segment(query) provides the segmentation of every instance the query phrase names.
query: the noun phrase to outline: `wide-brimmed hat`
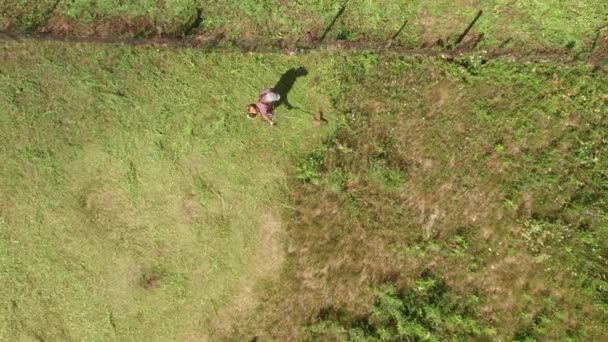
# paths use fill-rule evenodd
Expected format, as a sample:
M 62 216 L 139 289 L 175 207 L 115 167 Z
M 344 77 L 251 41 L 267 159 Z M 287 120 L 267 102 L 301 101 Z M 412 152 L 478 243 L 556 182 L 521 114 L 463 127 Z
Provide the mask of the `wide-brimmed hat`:
M 254 104 L 249 104 L 247 107 L 247 114 L 249 118 L 255 118 L 259 112 L 259 111 L 256 105 Z

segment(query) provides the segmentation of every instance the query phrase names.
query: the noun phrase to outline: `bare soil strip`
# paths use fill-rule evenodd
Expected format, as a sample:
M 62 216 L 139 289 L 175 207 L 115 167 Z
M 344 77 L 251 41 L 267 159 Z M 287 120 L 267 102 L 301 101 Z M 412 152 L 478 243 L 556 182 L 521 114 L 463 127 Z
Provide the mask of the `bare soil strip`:
M 71 44 L 92 44 L 149 47 L 175 49 L 186 48 L 217 52 L 240 52 L 300 54 L 318 50 L 324 50 L 335 53 L 344 52 L 396 54 L 406 56 L 431 56 L 442 57 L 448 60 L 454 60 L 459 57 L 478 56 L 483 60 L 498 59 L 505 59 L 517 62 L 556 62 L 562 64 L 567 64 L 586 61 L 597 66 L 597 54 L 584 54 L 575 55 L 565 48 L 549 48 L 528 50 L 513 48 L 495 48 L 486 50 L 476 49 L 476 42 L 465 42 L 455 49 L 440 48 L 426 48 L 414 49 L 374 42 L 356 42 L 336 40 L 317 42 L 292 42 L 278 41 L 266 43 L 229 40 L 221 35 L 176 37 L 121 38 L 86 36 L 88 37 L 68 36 L 45 33 L 38 33 L 26 34 L 10 32 L 0 32 L 0 42 L 21 42 L 25 41 L 56 42 Z

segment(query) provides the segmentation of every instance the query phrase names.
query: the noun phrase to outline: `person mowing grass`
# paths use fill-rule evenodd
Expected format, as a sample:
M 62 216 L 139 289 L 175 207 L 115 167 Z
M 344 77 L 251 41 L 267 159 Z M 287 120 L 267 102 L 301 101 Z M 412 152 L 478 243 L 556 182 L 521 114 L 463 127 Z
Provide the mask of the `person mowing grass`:
M 275 103 L 280 100 L 280 95 L 274 92 L 272 88 L 267 88 L 262 91 L 259 95 L 257 103 L 248 105 L 247 110 L 247 114 L 249 118 L 253 119 L 259 114 L 260 114 L 262 121 L 268 122 L 271 126 L 275 124 L 273 120 L 274 115 L 273 111 Z

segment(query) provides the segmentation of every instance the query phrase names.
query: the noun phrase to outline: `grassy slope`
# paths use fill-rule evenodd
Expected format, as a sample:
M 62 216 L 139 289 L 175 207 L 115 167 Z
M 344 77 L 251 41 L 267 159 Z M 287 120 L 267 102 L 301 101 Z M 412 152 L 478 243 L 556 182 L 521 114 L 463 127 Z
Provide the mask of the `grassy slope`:
M 481 1 L 390 1 L 352 0 L 328 37 L 351 40 L 366 39 L 383 42 L 407 20 L 407 24 L 398 39 L 401 44 L 412 47 L 433 43 L 438 39 L 454 41 L 473 19 L 479 9 L 485 12 L 472 32 L 485 33 L 485 39 L 479 47 L 484 48 L 501 46 L 516 47 L 570 47 L 579 52 L 587 52 L 598 30 L 606 25 L 607 2 L 601 0 L 551 1 L 517 1 L 503 0 Z M 202 10 L 202 24 L 195 32 L 205 33 L 224 31 L 229 38 L 250 40 L 286 38 L 290 41 L 305 37 L 305 32 L 310 31 L 316 36 L 320 36 L 342 5 L 343 1 L 280 1 L 276 0 L 207 2 L 192 0 L 180 0 L 168 2 L 145 0 L 130 2 L 113 0 L 91 1 L 59 1 L 54 8 L 55 1 L 32 1 L 9 0 L 0 5 L 0 29 L 11 27 L 23 30 L 49 28 L 64 32 L 67 26 L 77 27 L 79 23 L 99 25 L 99 32 L 110 31 L 119 26 L 132 34 L 161 32 L 181 34 L 192 24 L 197 8 Z M 116 25 L 107 25 L 107 20 L 114 21 Z
M 287 267 L 280 283 L 267 283 L 267 304 L 236 333 L 302 337 L 302 326 L 316 322 L 307 331 L 318 336 L 349 331 L 353 316 L 363 322 L 376 297 L 374 288 L 388 281 L 409 293 L 428 271 L 448 286 L 442 300 L 467 302 L 466 312 L 488 338 L 604 339 L 606 320 L 606 157 L 605 150 L 606 76 L 581 66 L 522 65 L 494 62 L 462 61 L 460 66 L 435 60 L 391 59 L 357 56 L 327 63 L 327 56 L 300 57 L 221 55 L 135 49 L 53 45 L 3 44 L 0 59 L 0 135 L 4 165 L 0 170 L 0 262 L 0 297 L 7 298 L 0 314 L 0 338 L 86 340 L 173 338 L 196 338 L 210 331 L 212 316 L 223 308 L 246 274 L 266 211 L 277 218 L 281 200 L 287 200 L 285 218 L 290 218 Z M 598 28 L 605 24 L 605 1 L 551 2 L 498 0 L 478 2 L 427 1 L 413 2 L 353 1 L 330 36 L 357 40 L 360 33 L 381 41 L 407 17 L 409 22 L 399 39 L 409 47 L 448 37 L 452 42 L 481 7 L 485 12 L 474 31 L 487 34 L 480 47 L 495 47 L 512 38 L 506 46 L 563 47 L 573 42 L 576 51 L 587 51 Z M 285 118 L 277 133 L 241 119 L 242 105 L 289 68 L 304 64 L 311 72 L 289 97 L 309 109 L 328 108 L 327 95 L 348 115 L 344 126 L 325 147 L 300 161 L 299 178 L 319 185 L 286 181 L 290 160 L 316 140 L 306 120 Z M 203 33 L 225 30 L 229 37 L 247 39 L 297 38 L 307 30 L 320 34 L 342 2 L 293 2 L 273 8 L 274 1 L 251 2 L 235 1 L 203 5 Z M 151 2 L 119 5 L 112 1 L 60 1 L 53 15 L 82 23 L 126 21 L 149 14 L 166 32 L 179 31 L 193 14 L 196 2 Z M 0 16 L 21 29 L 45 27 L 50 1 L 1 3 Z M 333 80 L 335 64 L 342 76 Z
M 289 67 L 308 66 L 310 75 L 297 81 L 289 101 L 312 111 L 327 105 L 323 95 L 327 83 L 319 83 L 319 76 L 331 83 L 329 64 L 313 56 L 301 58 L 231 54 L 222 55 L 114 47 L 69 46 L 58 44 L 4 44 L 0 46 L 0 154 L 3 164 L 0 170 L 0 293 L 0 340 L 42 339 L 47 340 L 143 340 L 195 338 L 208 332 L 214 314 L 223 307 L 247 271 L 259 232 L 269 215 L 280 221 L 280 205 L 288 162 L 294 153 L 317 141 L 324 130 L 312 130 L 308 116 L 296 110 L 281 109 L 293 118 L 281 118 L 277 129 L 244 118 L 244 107 L 263 87 L 272 86 Z
M 273 286 L 268 301 L 243 331 L 276 336 L 285 341 L 302 335 L 301 324 L 314 323 L 307 331 L 321 340 L 360 333 L 361 326 L 372 336 L 379 337 L 377 317 L 395 312 L 383 310 L 382 302 L 372 311 L 376 288 L 387 281 L 406 291 L 405 318 L 420 312 L 432 318 L 426 327 L 439 341 L 459 334 L 461 338 L 564 340 L 605 340 L 608 320 L 607 284 L 608 222 L 608 156 L 605 137 L 608 102 L 608 79 L 604 73 L 592 73 L 588 66 L 524 65 L 495 61 L 484 64 L 473 58 L 450 64 L 439 60 L 362 56 L 354 56 L 340 61 L 343 88 L 336 102 L 347 115 L 347 123 L 327 145 L 300 162 L 299 175 L 308 182 L 293 184 L 293 201 L 299 204 L 289 224 L 289 260 L 282 280 Z M 420 274 L 428 274 L 448 288 L 437 294 L 421 292 L 421 296 L 434 296 L 450 306 L 437 308 L 436 303 L 415 295 L 429 278 Z M 447 315 L 467 320 L 467 327 L 444 321 Z M 401 332 L 412 339 L 417 330 L 401 326 Z

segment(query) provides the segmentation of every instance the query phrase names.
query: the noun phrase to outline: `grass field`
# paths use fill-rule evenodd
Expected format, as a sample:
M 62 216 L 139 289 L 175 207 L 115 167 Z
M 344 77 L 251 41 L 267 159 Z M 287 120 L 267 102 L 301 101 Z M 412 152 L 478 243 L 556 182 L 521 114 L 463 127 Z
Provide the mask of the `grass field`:
M 193 0 L 159 1 L 144 0 L 127 2 L 118 0 L 38 1 L 7 0 L 0 4 L 0 30 L 43 31 L 69 35 L 101 36 L 200 35 L 220 35 L 230 41 L 276 43 L 281 40 L 291 42 L 308 40 L 307 32 L 317 39 L 321 37 L 337 14 L 341 13 L 327 34 L 327 39 L 384 42 L 404 25 L 402 30 L 395 40 L 395 44 L 410 47 L 433 46 L 441 39 L 446 46 L 453 46 L 480 9 L 483 14 L 472 30 L 470 36 L 484 35 L 478 45 L 479 49 L 502 47 L 515 48 L 560 48 L 572 50 L 578 54 L 589 52 L 600 29 L 607 26 L 608 4 L 603 0 L 549 1 L 500 0 L 484 1 L 419 1 L 415 0 L 389 1 L 354 0 L 348 1 L 281 1 L 275 0 L 210 2 Z M 339 11 L 345 3 L 344 11 Z
M 468 36 L 469 43 L 483 35 L 476 46 L 477 55 L 422 57 L 360 53 L 328 47 L 300 54 L 222 52 L 185 49 L 32 41 L 0 42 L 0 294 L 0 341 L 244 341 L 257 337 L 260 341 L 535 340 L 598 341 L 608 340 L 608 138 L 608 58 L 607 3 L 603 1 L 376 1 L 350 0 L 326 39 L 383 43 L 407 20 L 394 44 L 414 48 L 451 48 L 479 10 L 484 11 Z M 62 1 L 11 1 L 0 3 L 0 30 L 117 38 L 161 35 L 215 37 L 226 42 L 294 42 L 310 34 L 318 39 L 344 4 L 340 1 Z M 245 105 L 255 101 L 260 90 L 276 86 L 290 105 L 279 106 L 276 128 L 245 117 Z M 484 48 L 551 56 L 533 63 L 487 57 Z M 323 111 L 327 123 L 315 128 L 312 117 Z
M 284 72 L 293 67 L 307 66 L 310 75 L 298 80 L 289 96 L 291 104 L 313 111 L 324 109 L 331 115 L 324 93 L 331 80 L 329 66 L 314 56 L 297 59 L 283 56 L 221 55 L 113 47 L 68 46 L 52 44 L 3 44 L 0 71 L 1 155 L 4 162 L 0 172 L 1 277 L 0 296 L 3 300 L 0 328 L 0 340 L 170 340 L 207 334 L 213 325 L 212 315 L 220 311 L 243 282 L 256 280 L 250 270 L 263 229 L 281 224 L 282 200 L 290 158 L 320 141 L 326 130 L 312 130 L 310 115 L 297 110 L 280 109 L 291 118 L 278 118 L 277 129 L 245 118 L 245 104 L 256 100 L 258 91 L 274 84 Z M 271 243 L 279 237 L 273 236 L 262 243 Z
M 605 171 L 608 164 L 605 133 L 608 104 L 608 77 L 585 66 L 535 65 L 465 59 L 453 63 L 430 59 L 365 56 L 349 56 L 338 63 L 342 89 L 335 101 L 349 124 L 337 130 L 336 137 L 299 162 L 299 180 L 292 188 L 293 202 L 298 204 L 288 227 L 288 265 L 281 281 L 270 286 L 269 295 L 252 322 L 240 331 L 283 340 L 307 337 L 311 340 L 343 340 L 448 339 L 456 337 L 467 340 L 561 340 L 604 341 L 608 319 L 607 284 L 608 185 Z M 300 327 L 303 321 L 310 325 L 303 331 Z

